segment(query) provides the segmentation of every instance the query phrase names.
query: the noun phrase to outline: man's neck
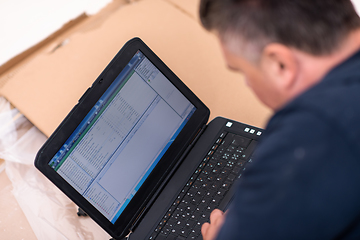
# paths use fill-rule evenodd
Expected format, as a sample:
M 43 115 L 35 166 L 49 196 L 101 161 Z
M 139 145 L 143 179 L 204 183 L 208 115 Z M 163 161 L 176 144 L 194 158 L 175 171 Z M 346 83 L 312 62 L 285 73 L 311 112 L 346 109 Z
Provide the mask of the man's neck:
M 337 50 L 335 50 L 332 54 L 323 56 L 314 56 L 294 49 L 293 51 L 297 57 L 297 60 L 301 69 L 299 72 L 298 78 L 302 80 L 296 82 L 302 85 L 300 85 L 295 88 L 296 90 L 292 93 L 294 97 L 300 94 L 319 82 L 325 77 L 327 73 L 350 57 L 358 51 L 360 50 L 360 29 L 359 29 L 349 34 L 343 41 Z

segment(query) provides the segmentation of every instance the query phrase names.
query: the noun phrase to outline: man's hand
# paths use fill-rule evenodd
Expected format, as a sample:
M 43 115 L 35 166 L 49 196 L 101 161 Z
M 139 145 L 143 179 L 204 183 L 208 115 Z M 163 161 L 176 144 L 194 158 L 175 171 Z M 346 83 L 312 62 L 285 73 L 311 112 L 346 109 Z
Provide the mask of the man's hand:
M 213 210 L 210 216 L 210 223 L 204 223 L 202 226 L 201 231 L 203 238 L 203 240 L 214 240 L 217 236 L 220 229 L 224 222 L 225 218 L 225 213 L 218 209 L 214 209 L 216 210 Z

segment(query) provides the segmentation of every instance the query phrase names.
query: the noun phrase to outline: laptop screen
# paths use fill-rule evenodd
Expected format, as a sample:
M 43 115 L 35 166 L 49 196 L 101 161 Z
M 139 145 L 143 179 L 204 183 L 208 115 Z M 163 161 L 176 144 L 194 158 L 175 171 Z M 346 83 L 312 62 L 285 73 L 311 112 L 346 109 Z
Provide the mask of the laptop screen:
M 196 107 L 148 60 L 142 52 L 138 51 L 90 111 L 81 123 L 51 160 L 48 165 L 53 169 L 86 199 L 111 222 L 115 223 L 118 218 L 177 136 L 195 111 Z

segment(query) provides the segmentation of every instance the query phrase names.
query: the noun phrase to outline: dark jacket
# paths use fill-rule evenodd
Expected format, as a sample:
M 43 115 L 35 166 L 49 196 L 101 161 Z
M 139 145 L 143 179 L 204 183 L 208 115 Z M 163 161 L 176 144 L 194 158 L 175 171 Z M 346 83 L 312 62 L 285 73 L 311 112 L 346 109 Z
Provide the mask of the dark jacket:
M 360 51 L 353 56 L 329 72 L 321 82 L 295 99 L 275 114 L 269 122 L 266 131 L 259 144 L 255 154 L 253 163 L 247 168 L 239 182 L 235 199 L 230 208 L 224 225 L 218 238 L 226 240 L 273 239 L 360 239 Z

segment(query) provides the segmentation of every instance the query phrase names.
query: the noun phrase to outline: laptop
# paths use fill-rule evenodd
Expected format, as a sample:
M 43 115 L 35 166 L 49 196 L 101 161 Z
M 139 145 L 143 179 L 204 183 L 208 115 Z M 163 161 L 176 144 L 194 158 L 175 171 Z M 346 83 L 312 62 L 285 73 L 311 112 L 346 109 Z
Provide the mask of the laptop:
M 127 42 L 103 71 L 41 148 L 36 156 L 35 165 L 39 170 L 100 226 L 115 239 L 202 239 L 200 231 L 202 223 L 209 221 L 210 212 L 216 208 L 223 210 L 227 209 L 233 197 L 237 181 L 252 161 L 252 155 L 259 138 L 263 133 L 261 129 L 218 116 L 208 124 L 210 111 L 201 101 L 156 55 L 140 38 L 134 38 Z

